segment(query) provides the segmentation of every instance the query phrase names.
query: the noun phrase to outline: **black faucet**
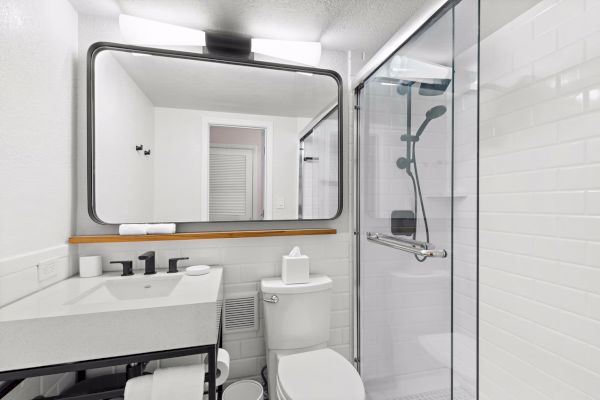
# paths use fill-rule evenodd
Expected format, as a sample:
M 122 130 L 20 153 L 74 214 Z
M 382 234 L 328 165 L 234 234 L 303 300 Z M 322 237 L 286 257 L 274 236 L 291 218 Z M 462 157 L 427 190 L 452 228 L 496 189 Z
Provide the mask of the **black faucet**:
M 156 273 L 155 266 L 155 252 L 153 251 L 148 251 L 139 256 L 139 260 L 144 260 L 145 262 L 145 271 L 144 275 L 149 275 L 154 274 Z
M 133 268 L 133 261 L 129 260 L 125 261 L 111 261 L 110 264 L 122 264 L 123 271 L 121 276 L 127 276 L 134 275 Z

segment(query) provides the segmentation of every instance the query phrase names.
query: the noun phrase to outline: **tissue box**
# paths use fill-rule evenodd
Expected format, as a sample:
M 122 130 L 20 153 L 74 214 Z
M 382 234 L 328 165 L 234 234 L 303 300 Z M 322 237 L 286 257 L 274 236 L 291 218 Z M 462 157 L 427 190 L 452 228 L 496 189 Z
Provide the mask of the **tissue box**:
M 305 255 L 304 255 L 294 257 L 290 256 L 282 256 L 282 279 L 285 284 L 292 284 L 309 283 L 309 271 L 310 273 L 309 257 Z

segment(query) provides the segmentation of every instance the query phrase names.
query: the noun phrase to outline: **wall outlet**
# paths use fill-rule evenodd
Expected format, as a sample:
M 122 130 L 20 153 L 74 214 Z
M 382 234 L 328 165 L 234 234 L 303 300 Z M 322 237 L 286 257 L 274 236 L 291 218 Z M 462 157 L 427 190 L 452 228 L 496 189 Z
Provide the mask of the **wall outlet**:
M 38 282 L 45 281 L 56 277 L 58 273 L 57 268 L 57 263 L 58 259 L 52 259 L 48 260 L 38 263 Z
M 284 209 L 285 207 L 285 198 L 283 196 L 279 196 L 277 199 L 277 208 L 280 209 Z

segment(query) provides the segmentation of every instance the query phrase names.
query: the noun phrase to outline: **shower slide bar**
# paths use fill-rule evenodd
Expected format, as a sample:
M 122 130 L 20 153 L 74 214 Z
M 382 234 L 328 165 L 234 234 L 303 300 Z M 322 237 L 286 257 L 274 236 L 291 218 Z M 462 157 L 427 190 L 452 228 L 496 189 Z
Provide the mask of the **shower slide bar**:
M 381 233 L 375 233 L 367 232 L 366 236 L 368 240 L 378 244 L 404 251 L 412 254 L 416 254 L 425 257 L 434 257 L 443 258 L 447 257 L 447 252 L 443 249 L 435 249 L 434 246 L 429 243 L 419 241 L 400 237 Z

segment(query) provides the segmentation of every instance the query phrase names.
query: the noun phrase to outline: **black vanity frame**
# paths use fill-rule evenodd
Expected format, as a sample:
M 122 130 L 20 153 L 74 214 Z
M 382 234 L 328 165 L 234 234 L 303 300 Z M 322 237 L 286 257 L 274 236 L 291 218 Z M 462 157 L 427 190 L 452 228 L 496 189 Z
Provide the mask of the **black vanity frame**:
M 88 369 L 116 366 L 132 363 L 140 363 L 169 358 L 201 354 L 208 354 L 208 369 L 207 378 L 209 386 L 209 400 L 217 400 L 216 374 L 217 344 L 170 350 L 114 357 L 63 364 L 52 365 L 4 372 L 0 372 L 0 379 L 9 381 L 0 390 L 0 398 L 4 397 L 26 378 L 70 372 L 80 373 Z M 114 390 L 71 396 L 61 396 L 45 397 L 42 399 L 51 400 L 100 400 L 123 396 L 124 388 L 114 389 Z
M 7 395 L 27 378 L 71 372 L 77 372 L 77 383 L 85 380 L 85 371 L 89 369 L 117 366 L 134 363 L 144 363 L 157 360 L 193 355 L 208 354 L 208 371 L 203 378 L 208 384 L 208 392 L 209 400 L 222 399 L 222 386 L 216 387 L 217 369 L 217 354 L 222 338 L 222 330 L 219 328 L 219 343 L 184 348 L 121 356 L 45 366 L 16 370 L 0 372 L 0 382 L 5 381 L 0 387 L 0 400 Z M 85 394 L 47 397 L 41 398 L 47 400 L 100 400 L 124 396 L 124 387 L 111 390 Z M 143 375 L 141 368 L 136 375 L 126 378 Z
M 208 370 L 203 378 L 208 384 L 208 400 L 222 399 L 223 387 L 216 385 L 217 373 L 217 360 L 218 350 L 222 343 L 222 317 L 218 326 L 217 343 L 198 346 L 127 355 L 99 359 L 74 362 L 7 371 L 0 371 L 0 399 L 4 398 L 22 382 L 28 378 L 71 372 L 76 372 L 76 383 L 86 380 L 86 370 L 105 367 L 121 366 L 136 363 L 144 363 L 159 360 L 194 355 L 207 354 Z M 84 394 L 44 397 L 35 397 L 41 400 L 101 400 L 124 396 L 124 387 L 114 389 Z M 135 369 L 133 374 L 127 374 L 125 380 L 143 375 L 143 368 Z
M 248 58 L 222 55 L 217 56 L 213 55 L 130 45 L 107 42 L 97 42 L 90 46 L 87 56 L 87 180 L 88 213 L 91 219 L 98 224 L 109 225 L 114 225 L 118 223 L 109 223 L 100 219 L 96 212 L 95 179 L 95 117 L 94 110 L 95 104 L 94 100 L 95 92 L 95 57 L 102 51 L 109 50 L 183 59 L 202 61 L 259 68 L 295 72 L 303 72 L 312 74 L 329 76 L 337 82 L 338 88 L 337 104 L 338 114 L 338 180 L 339 184 L 338 197 L 338 208 L 336 213 L 332 218 L 314 219 L 273 220 L 233 221 L 188 221 L 184 223 L 206 223 L 239 222 L 262 223 L 301 221 L 323 221 L 334 220 L 341 215 L 343 208 L 343 121 L 343 82 L 341 77 L 336 71 L 310 67 L 252 60 Z M 123 223 L 136 221 L 120 221 Z

